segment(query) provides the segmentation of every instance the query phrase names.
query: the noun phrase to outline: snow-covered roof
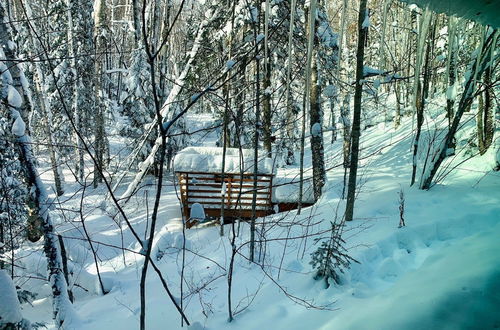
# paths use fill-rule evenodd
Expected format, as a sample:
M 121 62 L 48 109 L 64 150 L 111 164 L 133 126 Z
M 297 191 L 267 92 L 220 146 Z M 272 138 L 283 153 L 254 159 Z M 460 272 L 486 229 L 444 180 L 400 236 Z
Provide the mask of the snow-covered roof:
M 223 148 L 215 147 L 187 147 L 179 152 L 174 159 L 174 170 L 182 172 L 222 172 L 222 160 Z M 242 169 L 244 173 L 253 173 L 254 165 L 254 151 L 251 149 L 242 149 L 240 154 L 240 150 L 236 148 L 227 148 L 225 158 L 225 173 L 240 173 Z M 258 164 L 258 174 L 273 174 L 273 159 L 265 157 L 264 153 L 259 153 Z
M 495 28 L 500 27 L 500 0 L 473 0 L 475 1 L 467 0 L 399 0 L 409 4 L 415 4 L 424 9 L 428 5 L 430 10 L 440 13 L 444 13 L 451 16 L 454 15 L 468 19 L 473 20 L 485 25 L 490 25 Z

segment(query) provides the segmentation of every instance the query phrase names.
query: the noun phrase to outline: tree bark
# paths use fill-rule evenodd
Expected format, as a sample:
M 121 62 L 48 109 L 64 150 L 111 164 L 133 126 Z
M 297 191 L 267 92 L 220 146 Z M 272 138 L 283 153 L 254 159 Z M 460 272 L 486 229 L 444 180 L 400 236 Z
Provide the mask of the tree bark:
M 311 136 L 310 140 L 312 156 L 313 182 L 314 198 L 315 202 L 322 196 L 322 189 L 326 181 L 325 172 L 324 156 L 323 133 L 322 125 L 323 123 L 323 112 L 321 108 L 320 101 L 321 88 L 318 79 L 318 74 L 317 55 L 314 51 L 311 72 L 310 98 L 309 102 L 310 104 L 310 122 Z
M 356 190 L 357 172 L 358 167 L 359 149 L 360 127 L 360 122 L 361 110 L 363 69 L 365 45 L 368 32 L 368 27 L 363 27 L 363 23 L 368 14 L 367 7 L 367 0 L 360 0 L 358 23 L 358 39 L 356 61 L 356 76 L 354 102 L 352 131 L 351 134 L 351 155 L 349 171 L 349 176 L 345 220 L 350 222 L 353 218 L 354 206 Z
M 257 37 L 259 33 L 260 15 L 260 1 L 257 1 L 257 7 L 258 13 L 257 22 L 253 22 L 255 55 L 255 120 L 254 143 L 253 185 L 252 204 L 252 216 L 250 226 L 250 251 L 249 258 L 250 262 L 254 262 L 255 254 L 255 238 L 256 216 L 257 181 L 258 167 L 259 129 L 261 129 L 260 118 L 260 100 L 261 96 L 260 85 L 260 67 L 259 44 L 257 40 Z
M 420 79 L 422 58 L 428 29 L 432 14 L 427 8 L 423 15 L 419 33 L 420 33 L 417 48 L 414 83 L 414 92 L 413 105 L 417 120 L 416 132 L 413 145 L 412 173 L 410 186 L 415 183 L 417 168 L 417 160 L 419 140 L 420 140 L 421 128 L 423 124 L 424 117 L 425 87 L 423 90 Z M 424 85 L 427 84 L 427 70 L 429 54 L 425 54 Z M 429 52 L 429 47 L 426 48 Z
M 271 75 L 272 71 L 271 58 L 269 51 L 269 30 L 269 11 L 270 9 L 269 0 L 266 0 L 265 5 L 264 35 L 264 71 L 263 90 L 264 88 L 263 97 L 263 104 L 262 108 L 263 120 L 263 141 L 264 149 L 267 153 L 267 157 L 272 157 L 272 123 L 271 100 Z
M 94 30 L 95 50 L 96 54 L 95 59 L 95 112 L 94 145 L 95 157 L 101 170 L 94 169 L 94 178 L 93 182 L 94 188 L 97 188 L 98 184 L 102 182 L 102 171 L 105 167 L 105 155 L 107 148 L 106 143 L 105 120 L 106 114 L 104 100 L 104 95 L 105 85 L 104 81 L 103 60 L 105 57 L 107 41 L 106 35 L 107 31 L 107 25 L 106 4 L 105 0 L 98 0 L 94 9 L 95 13 L 95 25 Z
M 25 135 L 18 137 L 17 141 L 19 148 L 21 162 L 25 170 L 27 182 L 33 188 L 33 194 L 32 198 L 35 209 L 42 221 L 42 228 L 44 235 L 44 251 L 46 255 L 49 279 L 52 289 L 54 318 L 57 327 L 66 326 L 65 322 L 67 317 L 75 313 L 68 296 L 66 279 L 64 277 L 62 260 L 57 237 L 55 233 L 49 211 L 49 206 L 48 199 L 44 184 L 41 180 L 35 165 L 35 159 L 31 149 L 32 143 L 27 131 Z M 4 21 L 4 12 L 3 5 L 0 5 L 0 42 L 4 50 L 9 49 L 8 42 L 10 40 L 9 31 Z M 17 59 L 12 50 L 4 53 L 7 60 L 15 64 L 8 67 L 9 71 L 14 81 L 20 81 L 23 74 L 16 63 Z M 29 99 L 23 96 L 27 93 L 20 83 L 18 91 L 21 96 L 23 101 L 21 107 L 15 109 L 22 113 L 28 113 L 30 108 Z M 16 116 L 13 110 L 11 116 Z

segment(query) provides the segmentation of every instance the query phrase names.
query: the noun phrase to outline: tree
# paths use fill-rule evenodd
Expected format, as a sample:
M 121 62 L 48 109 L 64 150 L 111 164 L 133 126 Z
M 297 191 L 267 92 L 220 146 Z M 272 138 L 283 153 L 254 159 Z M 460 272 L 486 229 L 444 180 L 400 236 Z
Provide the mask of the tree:
M 12 133 L 19 147 L 19 155 L 28 184 L 32 190 L 31 195 L 35 209 L 42 222 L 42 228 L 44 236 L 44 251 L 46 255 L 49 274 L 49 279 L 52 289 L 54 318 L 57 327 L 68 326 L 66 319 L 75 321 L 77 319 L 68 296 L 67 285 L 63 272 L 62 260 L 57 237 L 55 233 L 49 210 L 49 203 L 44 184 L 41 180 L 35 164 L 36 160 L 31 149 L 32 142 L 25 129 L 26 125 L 20 113 L 28 114 L 30 107 L 29 100 L 24 96 L 29 93 L 21 83 L 23 74 L 18 64 L 18 59 L 9 45 L 10 35 L 6 22 L 4 7 L 0 4 L 0 42 L 2 49 L 6 50 L 0 60 L 6 60 L 13 63 L 8 69 L 11 79 L 7 87 L 11 93 L 3 94 L 3 102 L 11 108 L 7 118 L 14 125 Z
M 428 67 L 430 44 L 434 40 L 428 40 L 429 44 L 427 46 L 427 51 L 425 55 L 424 78 L 423 87 L 420 78 L 421 67 L 424 54 L 424 47 L 430 22 L 432 18 L 432 13 L 426 8 L 421 22 L 420 27 L 416 58 L 415 71 L 413 97 L 413 107 L 414 107 L 417 119 L 416 133 L 413 145 L 413 162 L 411 182 L 410 185 L 415 183 L 417 168 L 417 161 L 418 147 L 421 133 L 421 129 L 424 121 L 424 111 L 426 94 L 425 91 L 429 81 L 428 76 Z
M 95 50 L 95 80 L 94 84 L 95 92 L 95 114 L 94 149 L 98 165 L 101 170 L 94 169 L 94 189 L 98 184 L 102 182 L 102 169 L 104 169 L 106 164 L 106 152 L 109 147 L 105 130 L 107 110 L 106 112 L 105 94 L 104 65 L 106 57 L 107 47 L 107 36 L 109 32 L 106 4 L 105 0 L 99 0 L 95 2 L 95 24 L 94 28 Z
M 464 86 L 464 90 L 462 94 L 452 122 L 445 136 L 438 146 L 436 154 L 433 157 L 429 165 L 429 169 L 424 172 L 423 179 L 419 188 L 426 190 L 432 186 L 433 180 L 440 166 L 443 162 L 454 150 L 454 139 L 464 113 L 470 106 L 475 96 L 477 79 L 482 75 L 486 68 L 494 64 L 495 60 L 492 50 L 497 47 L 498 35 L 498 31 L 490 28 L 486 28 L 483 34 L 469 66 L 469 73 Z
M 344 246 L 345 242 L 341 237 L 343 224 L 337 224 L 331 223 L 331 230 L 329 239 L 321 241 L 320 245 L 311 255 L 311 259 L 310 263 L 316 272 L 314 277 L 316 280 L 323 279 L 325 282 L 325 286 L 327 289 L 330 285 L 330 281 L 332 281 L 336 284 L 341 284 L 341 279 L 340 274 L 344 272 L 345 269 L 349 269 L 351 262 L 359 263 L 358 261 L 348 255 Z
M 358 23 L 358 37 L 356 59 L 356 71 L 355 92 L 354 99 L 353 118 L 351 134 L 351 146 L 347 200 L 345 218 L 346 221 L 350 221 L 353 219 L 354 205 L 356 194 L 357 175 L 359 155 L 359 143 L 360 133 L 361 102 L 363 83 L 364 54 L 366 38 L 368 34 L 369 20 L 367 6 L 367 0 L 360 0 Z
M 91 127 L 91 118 L 90 111 L 94 104 L 94 83 L 92 75 L 94 66 L 92 57 L 88 56 L 78 56 L 78 54 L 89 54 L 93 52 L 94 46 L 94 41 L 92 35 L 93 21 L 91 13 L 93 9 L 93 5 L 91 1 L 77 2 L 74 0 L 67 0 L 68 8 L 67 12 L 68 18 L 68 55 L 71 59 L 71 65 L 72 69 L 75 74 L 71 107 L 77 130 L 87 136 L 86 132 L 91 133 L 84 127 Z M 80 138 L 73 131 L 73 136 L 76 146 L 75 152 L 76 156 L 75 172 L 78 179 L 82 182 L 85 176 L 84 169 L 84 147 Z
M 24 175 L 23 169 L 18 157 L 18 153 L 15 147 L 15 140 L 12 136 L 11 130 L 13 123 L 7 118 L 10 118 L 7 107 L 0 105 L 0 213 L 0 256 L 0 269 L 10 269 L 10 273 L 13 278 L 15 270 L 15 261 L 14 250 L 18 248 L 26 237 L 27 213 L 26 203 L 28 191 L 23 179 Z M 0 78 L 0 92 L 6 89 Z M 0 63 L 0 70 L 4 71 L 4 67 Z

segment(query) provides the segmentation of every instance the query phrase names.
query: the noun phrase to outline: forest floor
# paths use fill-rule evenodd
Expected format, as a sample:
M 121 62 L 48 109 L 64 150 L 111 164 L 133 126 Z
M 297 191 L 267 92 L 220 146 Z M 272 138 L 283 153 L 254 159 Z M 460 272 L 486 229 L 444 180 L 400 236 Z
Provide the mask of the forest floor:
M 500 243 L 500 173 L 491 171 L 491 154 L 469 158 L 465 152 L 451 158 L 446 165 L 448 169 L 456 167 L 428 192 L 409 186 L 411 171 L 412 118 L 405 120 L 397 131 L 390 124 L 380 124 L 363 131 L 360 190 L 356 203 L 355 220 L 346 224 L 343 237 L 349 254 L 358 261 L 341 275 L 342 284 L 326 287 L 324 280 L 315 280 L 310 255 L 329 234 L 330 222 L 339 221 L 344 209 L 344 202 L 341 198 L 343 174 L 341 157 L 342 141 L 325 142 L 328 177 L 323 196 L 314 206 L 303 209 L 301 216 L 295 211 L 259 219 L 256 227 L 267 242 L 258 249 L 261 266 L 248 263 L 249 224 L 242 222 L 236 226 L 240 234 L 235 241 L 239 252 L 235 260 L 232 297 L 235 320 L 228 324 L 227 279 L 231 250 L 229 237 L 230 225 L 225 225 L 225 237 L 219 237 L 219 226 L 202 226 L 185 231 L 185 259 L 182 252 L 183 236 L 180 206 L 172 176 L 164 180 L 153 252 L 153 256 L 176 297 L 180 300 L 181 273 L 184 265 L 182 289 L 183 307 L 193 329 L 486 329 L 500 328 Z M 83 191 L 67 172 L 66 194 L 59 198 L 60 204 L 52 211 L 58 220 L 57 231 L 64 236 L 73 275 L 75 308 L 81 320 L 74 322 L 76 329 L 138 329 L 140 308 L 139 283 L 143 259 L 138 254 L 140 246 L 123 222 L 113 220 L 114 212 L 103 187 L 86 189 L 83 201 L 84 223 L 97 251 L 99 268 L 107 295 L 100 294 L 94 259 L 84 233 L 79 211 Z M 181 329 L 181 320 L 152 268 L 147 275 L 147 329 Z M 149 179 L 124 208 L 136 231 L 144 236 L 152 210 L 155 190 L 153 179 Z M 25 285 L 39 294 L 32 306 L 23 304 L 23 316 L 33 322 L 46 322 L 48 329 L 52 328 L 50 288 L 42 279 L 32 279 Z M 44 276 L 46 263 L 40 241 L 18 253 L 27 272 Z M 404 191 L 406 227 L 399 228 L 399 190 Z M 214 146 L 214 135 L 202 137 L 201 133 L 191 139 L 196 144 Z M 208 115 L 187 117 L 192 128 L 210 120 Z M 112 140 L 115 156 L 124 142 Z M 47 170 L 42 177 L 48 184 L 53 180 Z M 310 150 L 307 146 L 306 167 L 310 167 Z M 296 174 L 297 168 L 291 167 L 280 171 Z M 331 141 L 328 132 L 324 141 Z

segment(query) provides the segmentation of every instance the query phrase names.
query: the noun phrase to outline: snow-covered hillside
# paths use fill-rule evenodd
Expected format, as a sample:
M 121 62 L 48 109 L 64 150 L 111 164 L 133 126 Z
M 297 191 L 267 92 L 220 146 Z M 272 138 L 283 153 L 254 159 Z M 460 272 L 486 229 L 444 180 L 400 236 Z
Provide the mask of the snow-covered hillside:
M 315 280 L 310 255 L 322 240 L 329 236 L 330 222 L 339 222 L 344 205 L 341 199 L 343 172 L 341 154 L 342 140 L 327 146 L 328 181 L 321 199 L 316 205 L 303 209 L 300 216 L 295 210 L 258 220 L 259 237 L 264 239 L 258 264 L 248 263 L 249 224 L 241 222 L 235 225 L 237 254 L 235 261 L 231 296 L 235 320 L 228 323 L 228 275 L 231 253 L 231 225 L 226 225 L 224 238 L 219 236 L 219 226 L 205 225 L 186 230 L 184 243 L 178 194 L 171 178 L 165 179 L 155 242 L 153 246 L 153 257 L 179 304 L 182 293 L 182 305 L 193 329 L 491 329 L 500 326 L 498 310 L 500 299 L 500 173 L 491 171 L 491 154 L 461 162 L 468 156 L 462 153 L 453 158 L 447 169 L 455 168 L 441 182 L 426 192 L 410 186 L 411 164 L 412 120 L 408 117 L 397 131 L 383 123 L 363 131 L 361 180 L 354 221 L 347 223 L 343 235 L 348 253 L 358 261 L 341 276 L 342 284 L 325 287 L 325 280 Z M 65 207 L 52 211 L 59 216 L 58 232 L 64 236 L 71 266 L 75 308 L 80 318 L 78 329 L 138 329 L 140 307 L 139 282 L 142 263 L 139 246 L 123 222 L 116 217 L 103 189 L 86 190 L 85 202 L 84 222 L 98 256 L 98 264 L 107 294 L 102 295 L 91 250 L 82 228 L 82 220 L 75 215 L 80 205 L 81 190 L 74 182 L 73 190 L 58 198 Z M 51 328 L 50 287 L 42 279 L 46 268 L 41 243 L 19 252 L 21 262 L 31 273 L 40 275 L 29 280 L 29 287 L 40 295 L 31 306 L 23 304 L 23 316 L 35 322 L 44 321 Z M 154 271 L 150 271 L 147 280 L 147 329 L 181 329 L 181 320 Z M 136 232 L 145 235 L 153 201 L 153 186 L 144 185 L 125 207 Z M 399 228 L 399 190 L 404 191 L 406 227 Z M 213 145 L 210 135 L 199 140 L 197 144 Z M 292 167 L 277 171 L 292 174 L 298 170 Z M 186 121 L 200 122 L 193 114 Z M 51 177 L 46 173 L 44 179 L 50 183 Z M 311 158 L 307 147 L 306 160 Z

